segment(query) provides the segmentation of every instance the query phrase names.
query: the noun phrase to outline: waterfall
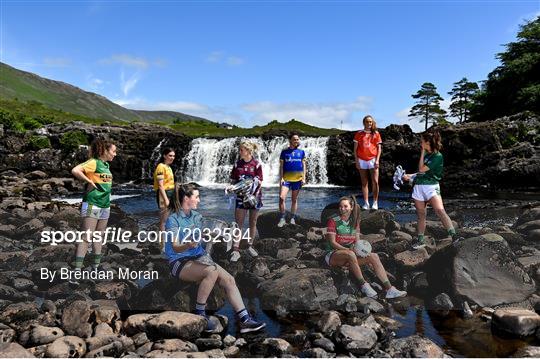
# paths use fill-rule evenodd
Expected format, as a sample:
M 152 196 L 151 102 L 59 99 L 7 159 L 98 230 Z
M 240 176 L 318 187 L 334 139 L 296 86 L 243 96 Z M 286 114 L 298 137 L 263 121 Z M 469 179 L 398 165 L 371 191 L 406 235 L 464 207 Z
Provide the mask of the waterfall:
M 220 140 L 204 138 L 199 138 L 192 141 L 190 152 L 185 156 L 183 177 L 187 181 L 192 181 L 207 186 L 223 185 L 229 183 L 229 178 L 232 167 L 238 156 L 238 146 L 242 138 L 234 137 Z M 326 164 L 327 158 L 327 145 L 328 137 L 306 137 L 301 139 L 300 148 L 304 150 L 306 154 L 307 178 L 309 185 L 323 186 L 328 184 Z M 260 150 L 254 155 L 261 163 L 263 168 L 264 186 L 274 186 L 279 185 L 279 159 L 281 151 L 288 147 L 288 139 L 284 137 L 278 137 L 265 141 L 260 138 L 254 137 L 246 139 L 258 144 Z
M 163 138 L 159 143 L 153 150 L 149 160 L 147 160 L 143 161 L 141 169 L 141 179 L 146 179 L 154 177 L 152 172 L 158 161 L 159 161 L 162 149 L 162 145 L 164 144 L 167 139 Z

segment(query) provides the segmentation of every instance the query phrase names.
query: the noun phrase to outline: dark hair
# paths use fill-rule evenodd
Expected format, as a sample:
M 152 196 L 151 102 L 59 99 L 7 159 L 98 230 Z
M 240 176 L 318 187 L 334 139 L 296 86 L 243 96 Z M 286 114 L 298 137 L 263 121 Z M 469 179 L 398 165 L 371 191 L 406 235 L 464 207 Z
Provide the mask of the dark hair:
M 198 188 L 195 184 L 191 183 L 182 184 L 180 183 L 176 183 L 175 186 L 174 194 L 173 198 L 170 202 L 169 207 L 170 212 L 180 212 L 182 208 L 182 204 L 185 197 L 191 197 Z
M 363 124 L 365 127 L 365 123 L 369 117 L 372 121 L 371 131 L 374 133 L 377 132 L 377 128 L 375 119 L 370 115 L 366 115 L 363 119 Z
M 345 196 L 340 198 L 338 203 L 340 203 L 345 200 L 346 201 L 348 201 L 352 208 L 351 218 L 352 217 L 354 228 L 360 227 L 361 216 L 360 213 L 360 207 L 358 204 L 354 195 L 350 196 Z
M 103 139 L 96 138 L 91 144 L 89 148 L 89 154 L 88 152 L 89 159 L 94 158 L 98 158 L 104 155 L 106 151 L 110 149 L 114 144 L 111 141 Z
M 289 141 L 295 136 L 299 136 L 299 134 L 295 132 L 291 132 L 288 137 Z
M 175 150 L 174 149 L 170 147 L 167 147 L 162 150 L 161 155 L 159 162 L 160 163 L 164 163 L 164 157 L 171 152 L 175 152 Z
M 443 148 L 442 141 L 439 131 L 429 129 L 431 130 L 426 131 L 421 134 L 422 139 L 426 142 L 430 144 L 431 150 L 434 152 L 438 152 Z

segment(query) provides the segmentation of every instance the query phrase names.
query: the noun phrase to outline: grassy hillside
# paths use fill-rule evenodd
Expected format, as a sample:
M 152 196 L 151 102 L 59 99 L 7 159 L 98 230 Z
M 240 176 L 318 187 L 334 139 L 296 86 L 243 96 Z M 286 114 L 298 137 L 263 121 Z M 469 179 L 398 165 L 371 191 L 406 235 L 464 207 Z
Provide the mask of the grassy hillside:
M 175 121 L 191 121 L 196 120 L 210 122 L 209 120 L 172 111 L 143 111 L 131 110 L 118 105 L 104 97 L 94 93 L 85 91 L 69 84 L 44 78 L 29 72 L 22 71 L 0 62 L 0 98 L 23 101 L 33 101 L 41 103 L 47 107 L 94 119 L 98 118 L 110 121 L 123 121 L 127 122 L 136 121 L 161 121 L 169 124 Z

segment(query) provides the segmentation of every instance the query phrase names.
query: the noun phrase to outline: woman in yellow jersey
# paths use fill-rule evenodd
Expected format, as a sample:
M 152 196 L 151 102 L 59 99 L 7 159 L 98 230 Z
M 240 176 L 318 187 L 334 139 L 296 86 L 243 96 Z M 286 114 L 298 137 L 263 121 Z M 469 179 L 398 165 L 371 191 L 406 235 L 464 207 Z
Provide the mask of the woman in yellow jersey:
M 175 185 L 173 172 L 170 166 L 174 161 L 175 155 L 174 149 L 168 147 L 163 150 L 160 161 L 155 170 L 153 175 L 154 181 L 153 187 L 156 192 L 156 199 L 160 215 L 159 230 L 164 231 L 165 229 L 165 225 L 168 215 L 168 209 L 170 202 L 173 197 Z M 160 244 L 163 248 L 163 243 Z
M 89 160 L 72 168 L 72 173 L 76 178 L 86 182 L 86 186 L 81 209 L 82 222 L 81 227 L 81 231 L 89 231 L 86 240 L 77 245 L 75 263 L 75 270 L 79 272 L 82 268 L 84 259 L 88 249 L 88 243 L 92 237 L 92 232 L 102 232 L 106 229 L 110 211 L 110 202 L 112 183 L 112 175 L 109 169 L 109 162 L 113 160 L 116 155 L 116 146 L 108 140 L 97 139 L 90 145 L 89 156 Z M 92 240 L 94 257 L 92 262 L 92 266 L 96 271 L 101 261 L 101 256 L 102 242 Z M 71 283 L 78 284 L 77 281 L 70 280 Z

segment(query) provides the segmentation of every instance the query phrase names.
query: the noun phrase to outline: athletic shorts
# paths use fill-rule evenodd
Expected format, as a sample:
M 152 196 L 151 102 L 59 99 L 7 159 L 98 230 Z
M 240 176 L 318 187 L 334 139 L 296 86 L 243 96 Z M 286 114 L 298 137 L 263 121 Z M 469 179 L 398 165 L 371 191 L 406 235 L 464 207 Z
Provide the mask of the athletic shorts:
M 199 256 L 193 257 L 189 257 L 181 258 L 169 263 L 170 271 L 171 275 L 175 278 L 179 276 L 184 266 L 190 261 L 194 261 L 198 263 L 210 266 L 217 266 L 216 264 L 208 254 L 204 254 Z
M 358 164 L 359 162 L 360 169 L 364 169 L 366 170 L 370 169 L 374 169 L 375 167 L 376 158 L 374 158 L 370 160 L 365 161 L 367 160 L 358 159 Z
M 258 209 L 262 208 L 263 204 L 261 199 L 258 199 L 257 206 L 256 204 L 255 208 L 251 207 L 247 208 L 243 205 L 243 202 L 241 198 L 237 197 L 236 202 L 236 208 L 238 209 L 242 209 L 249 210 L 253 209 L 260 210 Z
M 81 216 L 84 218 L 92 218 L 100 220 L 105 220 L 109 218 L 110 214 L 110 207 L 104 208 L 96 207 L 98 206 L 91 204 L 86 203 L 88 202 L 83 202 L 81 206 Z
M 429 185 L 425 184 L 427 185 L 414 185 L 413 189 L 412 198 L 416 200 L 426 202 L 428 201 L 435 196 L 440 196 L 440 188 L 439 184 Z
M 156 191 L 156 202 L 158 206 L 159 209 L 165 208 L 165 204 L 161 196 L 159 191 L 160 190 Z M 170 202 L 172 200 L 174 193 L 174 189 L 169 189 L 171 190 L 165 190 L 166 195 Z
M 332 251 L 328 251 L 325 257 L 324 256 L 325 262 L 326 264 L 330 266 L 330 260 L 331 256 L 335 253 L 336 250 L 330 250 Z
M 302 181 L 284 181 L 283 180 L 282 185 L 289 188 L 290 190 L 295 191 L 300 190 L 302 186 Z

